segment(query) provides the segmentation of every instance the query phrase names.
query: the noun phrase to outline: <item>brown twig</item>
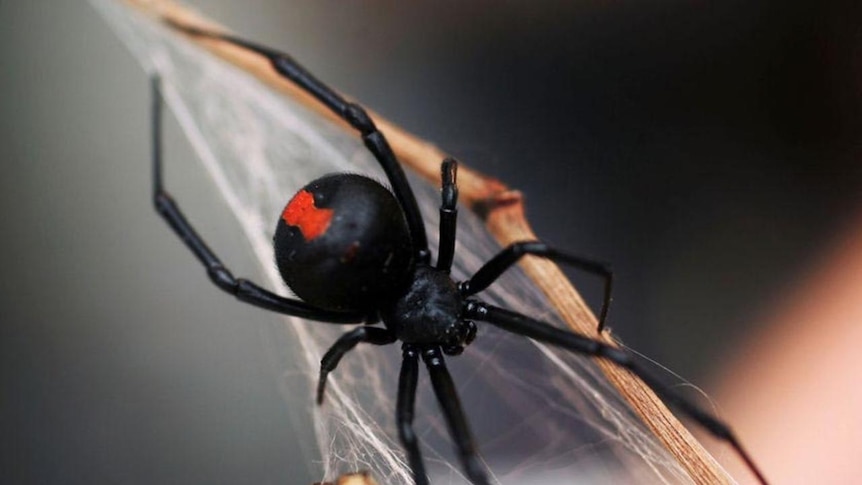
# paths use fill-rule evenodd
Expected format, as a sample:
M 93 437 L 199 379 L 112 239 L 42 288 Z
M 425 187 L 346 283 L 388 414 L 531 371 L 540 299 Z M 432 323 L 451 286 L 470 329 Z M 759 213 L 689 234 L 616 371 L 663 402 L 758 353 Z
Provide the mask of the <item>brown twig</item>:
M 706 485 L 731 483 L 729 476 L 648 387 L 630 373 L 605 361 L 598 362 L 606 376 L 667 449 L 679 462 L 695 483 Z M 520 193 L 510 189 L 497 180 L 461 166 L 459 170 L 459 192 L 462 203 L 482 215 L 489 230 L 502 246 L 520 240 L 537 239 L 524 215 L 524 204 Z M 573 331 L 602 340 L 610 345 L 618 345 L 609 331 L 597 334 L 597 319 L 559 268 L 553 262 L 529 256 L 520 263 L 528 276 L 542 291 Z M 204 37 L 188 37 L 191 41 L 203 46 L 215 55 L 251 73 L 274 89 L 290 96 L 321 115 L 346 128 L 346 124 L 309 95 L 275 72 L 264 58 L 227 42 Z M 432 182 L 439 180 L 439 167 L 446 154 L 434 145 L 415 136 L 372 112 L 374 121 L 387 138 L 400 161 Z M 226 32 L 223 28 L 180 4 L 167 0 L 125 0 L 131 5 L 151 15 L 191 27 Z
M 315 483 L 314 485 L 377 485 L 377 482 L 370 476 L 368 472 L 361 472 L 357 473 L 353 473 L 342 475 L 334 482 Z

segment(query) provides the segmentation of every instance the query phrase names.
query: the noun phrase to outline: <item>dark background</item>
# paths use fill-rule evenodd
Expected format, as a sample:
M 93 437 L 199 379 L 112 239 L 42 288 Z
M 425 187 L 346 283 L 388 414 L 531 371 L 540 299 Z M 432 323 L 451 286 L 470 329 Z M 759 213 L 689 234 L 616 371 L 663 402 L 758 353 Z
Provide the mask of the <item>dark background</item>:
M 862 89 L 860 9 L 854 2 L 581 2 L 530 9 L 518 3 L 474 2 L 468 6 L 322 2 L 298 6 L 275 0 L 240 2 L 198 0 L 199 9 L 238 32 L 289 51 L 323 79 L 472 165 L 527 193 L 528 215 L 538 235 L 558 246 L 613 262 L 619 277 L 610 324 L 626 343 L 705 387 L 786 290 L 807 273 L 861 205 L 862 171 L 859 167 Z M 288 412 L 259 330 L 281 326 L 279 319 L 234 302 L 218 293 L 149 207 L 146 76 L 99 16 L 84 2 L 0 2 L 0 134 L 3 279 L 0 291 L 1 479 L 4 483 L 309 483 L 286 457 L 307 461 L 297 444 L 309 438 L 283 424 Z M 190 216 L 238 273 L 253 273 L 256 264 L 202 170 L 188 163 L 171 177 Z M 173 158 L 192 157 L 175 128 L 168 141 Z M 597 281 L 576 279 L 597 304 Z M 311 406 L 310 394 L 299 389 L 291 406 Z

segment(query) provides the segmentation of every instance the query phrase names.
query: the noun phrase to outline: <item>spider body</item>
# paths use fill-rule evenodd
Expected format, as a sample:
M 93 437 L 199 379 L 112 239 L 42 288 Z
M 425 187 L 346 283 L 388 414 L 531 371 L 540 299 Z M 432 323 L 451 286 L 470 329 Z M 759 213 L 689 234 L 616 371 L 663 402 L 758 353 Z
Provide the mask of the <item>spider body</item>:
M 357 131 L 385 173 L 393 191 L 366 177 L 348 174 L 327 175 L 308 184 L 293 197 L 281 214 L 274 238 L 276 261 L 282 277 L 301 300 L 282 297 L 248 280 L 234 277 L 196 231 L 163 186 L 161 163 L 161 96 L 158 79 L 153 78 L 153 200 L 158 212 L 203 265 L 215 286 L 244 302 L 276 312 L 332 324 L 361 324 L 341 336 L 322 357 L 317 390 L 317 403 L 323 402 L 327 377 L 343 357 L 359 344 L 386 345 L 402 341 L 402 361 L 396 405 L 396 425 L 416 485 L 429 484 L 413 423 L 419 359 L 423 361 L 465 474 L 475 485 L 491 485 L 442 354 L 459 355 L 477 334 L 477 321 L 575 353 L 605 359 L 637 375 L 660 396 L 716 436 L 731 445 L 763 484 L 765 480 L 728 426 L 677 393 L 642 367 L 630 353 L 599 340 L 579 335 L 531 317 L 485 303 L 474 296 L 493 284 L 499 276 L 525 255 L 544 257 L 604 277 L 605 284 L 604 302 L 598 319 L 601 332 L 610 299 L 612 274 L 606 264 L 560 251 L 540 241 L 522 241 L 508 245 L 465 281 L 454 282 L 449 274 L 455 251 L 457 211 L 456 160 L 446 158 L 441 165 L 440 237 L 436 264 L 432 265 L 425 229 L 414 194 L 385 137 L 360 105 L 348 102 L 287 55 L 234 36 L 192 28 L 168 20 L 168 24 L 186 34 L 223 42 L 248 50 L 268 60 L 275 72 L 292 82 Z
M 447 355 L 459 354 L 475 336 L 476 325 L 461 318 L 463 297 L 448 272 L 414 260 L 410 249 L 412 245 L 405 217 L 393 194 L 373 179 L 355 174 L 330 174 L 313 181 L 298 191 L 285 207 L 278 221 L 274 238 L 274 248 L 277 265 L 286 284 L 306 302 L 331 310 L 367 312 L 379 312 L 383 324 L 394 333 L 397 339 L 405 343 L 441 345 Z
M 396 199 L 389 190 L 370 178 L 354 174 L 332 174 L 320 178 L 308 184 L 289 201 L 277 223 L 274 239 L 275 259 L 283 280 L 302 300 L 325 309 L 340 311 L 371 312 L 402 293 L 414 265 L 411 240 L 406 221 Z
M 464 300 L 455 282 L 446 271 L 440 270 L 425 264 L 420 264 L 416 268 L 412 276 L 409 288 L 384 310 L 381 316 L 385 326 L 394 332 L 399 341 L 410 344 L 439 345 L 446 354 L 457 355 L 472 341 L 476 333 L 475 324 L 461 316 Z

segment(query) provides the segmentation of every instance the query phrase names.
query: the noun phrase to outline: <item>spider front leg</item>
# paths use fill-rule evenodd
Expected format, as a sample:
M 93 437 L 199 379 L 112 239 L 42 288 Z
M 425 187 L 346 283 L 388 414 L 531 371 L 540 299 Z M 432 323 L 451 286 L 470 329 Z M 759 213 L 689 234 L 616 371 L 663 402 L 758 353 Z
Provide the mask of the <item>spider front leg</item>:
M 298 317 L 332 323 L 361 323 L 366 317 L 360 314 L 325 310 L 313 306 L 299 300 L 288 299 L 271 292 L 248 280 L 234 277 L 188 221 L 171 196 L 163 187 L 162 168 L 162 145 L 161 141 L 162 101 L 160 79 L 155 75 L 151 80 L 152 106 L 151 118 L 152 140 L 153 202 L 157 211 L 203 265 L 211 281 L 219 288 L 244 302 L 269 310 Z
M 414 415 L 416 392 L 418 377 L 418 350 L 413 346 L 406 343 L 403 347 L 403 359 L 399 378 L 397 399 L 396 422 L 400 440 L 407 454 L 408 461 L 414 480 L 414 485 L 428 485 L 429 483 L 420 450 L 418 440 L 412 425 Z
M 734 449 L 761 483 L 766 485 L 766 479 L 747 452 L 743 448 L 729 426 L 670 388 L 637 363 L 629 352 L 606 344 L 553 326 L 547 323 L 507 310 L 489 305 L 477 300 L 466 300 L 464 308 L 464 317 L 487 322 L 504 330 L 588 356 L 603 358 L 630 371 L 637 376 L 659 396 L 666 402 L 674 406 L 703 427 L 718 439 L 726 442 Z
M 441 350 L 437 346 L 422 350 L 422 357 L 428 369 L 433 388 L 447 423 L 450 434 L 453 439 L 464 469 L 470 481 L 475 485 L 489 485 L 489 481 L 484 467 L 481 463 L 467 420 L 460 403 L 455 386 L 445 364 Z
M 602 262 L 562 252 L 540 241 L 521 241 L 509 245 L 484 265 L 469 279 L 460 283 L 459 288 L 463 296 L 471 296 L 487 288 L 509 268 L 519 261 L 523 256 L 530 255 L 540 256 L 559 263 L 567 264 L 584 271 L 601 276 L 604 280 L 604 293 L 603 302 L 598 321 L 598 333 L 603 331 L 607 315 L 612 298 L 613 282 L 613 273 L 609 264 Z

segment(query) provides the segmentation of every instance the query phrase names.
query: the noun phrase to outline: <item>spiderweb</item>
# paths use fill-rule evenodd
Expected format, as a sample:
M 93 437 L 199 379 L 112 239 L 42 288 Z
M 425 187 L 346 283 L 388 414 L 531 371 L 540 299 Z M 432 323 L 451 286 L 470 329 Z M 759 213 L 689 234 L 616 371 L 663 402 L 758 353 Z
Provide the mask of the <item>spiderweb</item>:
M 271 242 L 277 218 L 288 198 L 309 181 L 329 172 L 354 172 L 368 174 L 382 181 L 386 178 L 359 140 L 290 100 L 275 93 L 250 76 L 217 59 L 151 19 L 113 0 L 91 0 L 148 72 L 161 75 L 165 99 L 243 230 L 260 264 L 264 281 L 283 294 L 289 294 L 274 265 Z M 686 474 L 627 409 L 590 360 L 558 351 L 480 323 L 478 338 L 462 355 L 447 360 L 482 456 L 498 482 L 506 484 L 559 483 L 689 483 Z M 286 317 L 283 358 L 303 363 L 309 416 L 313 418 L 320 461 L 310 459 L 307 465 L 319 478 L 330 480 L 343 473 L 367 469 L 382 484 L 412 484 L 393 421 L 401 352 L 397 345 L 385 347 L 361 346 L 346 356 L 329 380 L 326 402 L 322 407 L 312 406 L 320 356 L 349 327 L 308 322 Z M 466 483 L 426 377 L 420 377 L 414 423 L 433 484 Z M 562 326 L 558 315 L 521 271 L 513 268 L 480 297 L 487 301 Z M 466 211 L 460 211 L 454 277 L 463 280 L 500 249 L 477 218 Z M 438 189 L 408 173 L 418 197 L 432 248 L 437 246 Z

